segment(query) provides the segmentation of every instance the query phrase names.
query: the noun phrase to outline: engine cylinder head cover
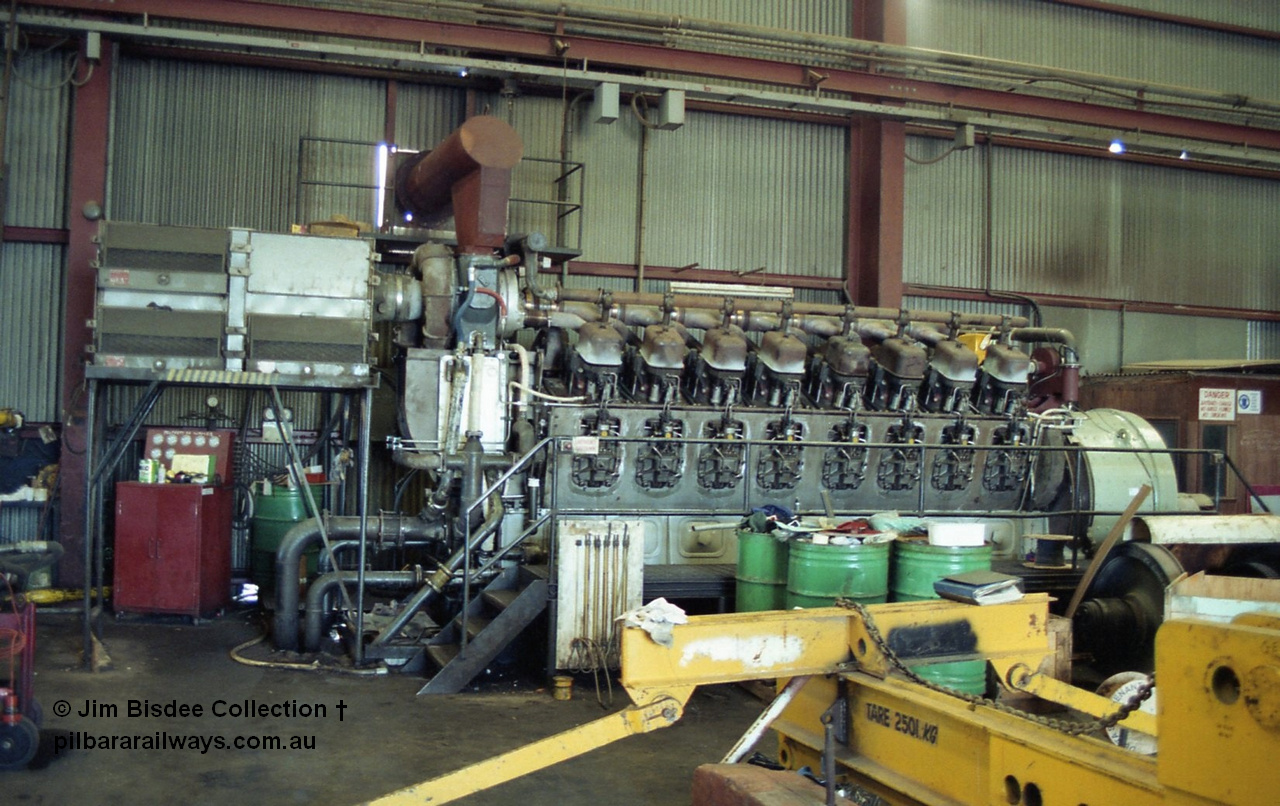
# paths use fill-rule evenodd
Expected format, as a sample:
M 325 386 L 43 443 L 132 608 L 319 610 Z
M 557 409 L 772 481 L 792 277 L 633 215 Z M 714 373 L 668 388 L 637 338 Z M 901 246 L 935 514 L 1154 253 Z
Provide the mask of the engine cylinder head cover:
M 759 352 L 759 358 L 768 369 L 777 374 L 796 375 L 803 373 L 807 351 L 804 343 L 794 336 L 780 331 L 769 331 L 762 336 Z
M 978 358 L 975 352 L 967 346 L 956 340 L 945 340 L 937 343 L 934 347 L 930 366 L 940 375 L 953 384 L 970 384 L 977 378 Z
M 878 365 L 886 371 L 899 378 L 914 380 L 922 379 L 928 364 L 927 350 L 922 346 L 896 336 L 884 340 L 871 349 L 872 356 Z
M 870 370 L 871 352 L 860 339 L 841 336 L 835 336 L 827 340 L 824 356 L 832 371 L 841 376 L 848 377 L 868 375 Z
M 682 334 L 675 328 L 658 324 L 649 326 L 645 329 L 640 351 L 640 355 L 645 364 L 652 370 L 677 370 L 682 368 L 687 350 Z
M 713 369 L 725 372 L 744 372 L 746 368 L 746 360 L 748 352 L 748 343 L 741 329 L 734 326 L 709 329 L 705 335 L 700 353 L 705 363 Z
M 622 366 L 625 341 L 623 335 L 611 325 L 601 322 L 587 322 L 578 330 L 579 338 L 575 353 L 586 363 L 595 366 L 607 366 L 618 367 Z
M 1026 353 L 1013 346 L 995 343 L 987 347 L 985 359 L 982 364 L 982 370 L 994 379 L 1006 384 L 1026 384 L 1031 371 L 1031 359 Z

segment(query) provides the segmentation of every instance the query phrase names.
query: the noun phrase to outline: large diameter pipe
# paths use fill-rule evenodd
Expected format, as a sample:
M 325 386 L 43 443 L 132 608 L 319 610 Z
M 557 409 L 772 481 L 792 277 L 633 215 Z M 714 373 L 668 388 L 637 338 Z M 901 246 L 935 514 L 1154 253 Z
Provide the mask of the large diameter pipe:
M 442 244 L 428 243 L 417 248 L 413 255 L 414 272 L 421 282 L 423 344 L 425 348 L 443 349 L 448 346 L 454 294 L 455 267 L 451 250 Z
M 457 571 L 463 568 L 469 552 L 474 552 L 500 527 L 505 509 L 499 496 L 490 497 L 490 513 L 478 530 L 472 533 L 469 546 L 460 547 L 432 573 L 420 589 L 402 605 L 401 609 L 374 640 L 373 644 L 385 644 L 395 637 L 421 609 L 443 593 Z
M 602 315 L 599 306 L 584 302 L 564 302 L 559 304 L 560 309 L 541 316 L 531 315 L 527 321 L 533 326 L 545 325 L 573 330 L 577 330 L 588 321 L 599 321 Z M 827 338 L 843 334 L 846 326 L 843 317 L 801 314 L 792 317 L 791 324 L 795 329 L 811 335 Z M 707 330 L 719 327 L 723 323 L 724 315 L 722 311 L 709 308 L 684 308 L 672 311 L 672 322 L 684 327 Z M 664 317 L 662 309 L 653 306 L 629 304 L 618 306 L 614 309 L 618 321 L 624 324 L 643 327 L 663 322 Z M 749 311 L 732 316 L 731 322 L 750 332 L 769 332 L 782 329 L 782 314 Z M 852 328 L 861 336 L 880 342 L 896 334 L 896 326 L 892 321 L 857 319 Z M 935 337 L 933 341 L 944 339 L 946 335 L 930 327 L 927 332 Z
M 307 652 L 318 652 L 321 646 L 324 623 L 324 617 L 327 611 L 325 604 L 327 597 L 340 585 L 358 582 L 358 571 L 342 571 L 322 575 L 309 585 L 305 605 L 304 639 L 303 646 Z M 384 587 L 411 588 L 422 583 L 422 575 L 417 571 L 366 571 L 364 575 L 365 584 Z
M 296 650 L 298 646 L 298 615 L 300 592 L 299 565 L 304 554 L 322 541 L 321 523 L 317 517 L 296 523 L 283 537 L 277 551 L 275 565 L 275 611 L 273 623 L 273 639 L 277 649 Z M 368 517 L 368 530 L 381 534 L 394 531 L 404 538 L 425 539 L 436 535 L 440 525 L 391 516 Z M 361 533 L 359 516 L 329 517 L 325 523 L 330 539 L 358 539 Z
M 523 145 L 520 137 L 511 126 L 496 117 L 483 115 L 468 119 L 435 148 L 401 167 L 396 176 L 396 197 L 399 205 L 421 220 L 436 221 L 453 211 L 460 252 L 477 251 L 479 247 L 496 248 L 505 245 L 507 211 L 511 184 L 511 170 L 523 157 Z
M 791 308 L 793 316 L 812 315 L 839 318 L 848 315 L 856 319 L 897 321 L 902 314 L 910 321 L 950 324 L 954 321 L 959 324 L 988 327 L 1010 326 L 1020 328 L 1028 324 L 1026 317 L 1006 317 L 990 314 L 954 313 L 941 311 L 912 310 L 813 303 L 793 302 Z M 588 303 L 598 310 L 603 294 L 608 293 L 611 304 L 625 310 L 631 306 L 641 306 L 661 309 L 668 296 L 660 293 L 635 292 L 603 292 L 599 289 L 561 288 L 554 291 L 561 310 L 570 310 L 581 315 L 577 307 L 569 308 L 568 303 Z M 671 296 L 670 301 L 677 311 L 696 310 L 722 311 L 726 301 L 731 301 L 734 312 L 749 313 L 753 312 L 782 314 L 785 301 L 779 299 L 707 295 L 676 294 Z
M 1063 328 L 1031 327 L 1016 327 L 1010 333 L 1010 338 L 1015 341 L 1026 343 L 1046 342 L 1060 344 L 1071 352 L 1070 360 L 1074 360 L 1078 355 L 1075 337 L 1071 331 Z

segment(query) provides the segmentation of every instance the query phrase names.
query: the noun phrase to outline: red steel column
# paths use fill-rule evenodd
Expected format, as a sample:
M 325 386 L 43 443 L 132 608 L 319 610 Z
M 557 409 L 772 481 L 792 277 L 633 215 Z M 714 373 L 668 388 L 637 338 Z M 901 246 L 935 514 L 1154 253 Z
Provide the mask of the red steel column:
M 96 254 L 92 240 L 105 203 L 112 60 L 111 43 L 102 41 L 101 58 L 88 82 L 75 88 L 71 113 L 68 243 L 64 290 L 63 342 L 61 402 L 64 425 L 60 463 L 60 539 L 65 549 L 60 568 L 62 585 L 80 586 L 83 575 L 83 501 L 86 473 L 86 455 L 77 452 L 85 448 L 84 371 L 85 348 L 91 343 L 87 322 L 93 315 L 96 276 L 90 263 Z
M 903 203 L 905 132 L 904 123 L 863 118 L 851 122 L 849 133 L 849 162 L 848 215 L 846 249 L 846 272 L 848 293 L 855 304 L 879 307 L 900 307 L 902 302 Z M 899 44 L 905 44 L 905 14 L 901 0 L 873 0 L 858 4 L 853 23 L 853 37 Z

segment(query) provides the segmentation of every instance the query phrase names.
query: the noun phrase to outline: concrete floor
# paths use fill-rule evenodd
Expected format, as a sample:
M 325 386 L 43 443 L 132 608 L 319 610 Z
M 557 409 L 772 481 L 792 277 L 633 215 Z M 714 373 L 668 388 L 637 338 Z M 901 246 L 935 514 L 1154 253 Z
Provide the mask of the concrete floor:
M 562 703 L 531 684 L 500 683 L 463 695 L 416 697 L 421 678 L 393 675 L 369 678 L 249 667 L 229 660 L 228 650 L 258 633 L 251 613 L 241 612 L 198 626 L 171 623 L 107 622 L 104 637 L 114 668 L 94 675 L 79 669 L 80 621 L 73 615 L 39 615 L 35 692 L 45 711 L 40 750 L 30 769 L 0 774 L 0 802 L 20 804 L 105 803 L 160 804 L 356 804 L 603 715 L 588 678 L 579 678 L 572 701 Z M 695 766 L 719 759 L 764 707 L 737 686 L 716 686 L 697 691 L 677 726 L 624 741 L 462 801 L 471 806 L 573 806 L 577 804 L 632 806 L 690 803 L 690 784 Z M 248 750 L 69 750 L 53 753 L 57 741 L 72 742 L 75 731 L 94 736 L 167 734 L 221 737 L 229 743 L 237 736 L 314 736 L 314 749 Z M 261 703 L 324 703 L 327 718 L 278 717 L 218 718 L 207 713 L 217 700 L 238 703 L 251 699 Z M 153 703 L 202 704 L 207 711 L 201 718 L 127 716 L 128 701 L 145 699 Z M 114 717 L 106 707 L 80 716 L 90 702 L 117 707 Z M 70 706 L 70 714 L 59 715 L 59 700 Z M 337 718 L 338 701 L 346 702 L 343 720 Z M 617 707 L 625 705 L 625 695 L 617 691 Z M 760 749 L 775 754 L 767 738 Z

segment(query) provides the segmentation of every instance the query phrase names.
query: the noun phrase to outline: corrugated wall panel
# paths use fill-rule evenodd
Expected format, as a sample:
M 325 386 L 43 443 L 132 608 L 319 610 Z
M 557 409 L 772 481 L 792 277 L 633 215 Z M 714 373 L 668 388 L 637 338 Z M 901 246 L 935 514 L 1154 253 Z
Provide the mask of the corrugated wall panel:
M 955 152 L 930 165 L 906 161 L 904 180 L 904 221 L 903 272 L 906 282 L 950 287 L 981 288 L 985 286 L 985 265 L 984 242 L 986 149 L 976 148 L 965 151 Z M 907 137 L 906 151 L 917 159 L 926 160 L 938 157 L 952 143 L 934 138 Z
M 22 506 L 0 503 L 0 545 L 55 537 L 46 524 L 44 533 L 41 535 L 41 527 L 52 515 L 42 518 L 44 511 L 42 507 Z
M 611 124 L 592 123 L 587 118 L 588 100 L 577 104 L 574 134 L 571 141 L 573 159 L 584 163 L 583 259 L 598 262 L 634 264 L 636 260 L 636 244 L 641 126 L 629 110 L 624 110 L 617 121 Z
M 0 346 L 0 406 L 17 408 L 33 421 L 57 421 L 61 418 L 59 403 L 59 370 L 61 353 L 62 277 L 66 247 L 59 245 L 16 243 L 4 243 L 0 251 Z
M 465 110 L 465 92 L 457 88 L 400 82 L 397 91 L 396 140 L 398 145 L 412 150 L 429 150 L 439 143 L 463 121 Z
M 373 142 L 382 139 L 385 89 L 381 81 L 294 72 L 169 61 L 123 58 L 117 72 L 109 218 L 165 224 L 197 226 L 240 226 L 284 232 L 296 220 L 314 220 L 340 213 L 365 221 L 371 214 L 371 191 L 342 188 L 312 188 L 304 195 L 305 205 L 300 210 L 295 188 L 298 179 L 299 139 L 304 136 Z M 371 184 L 373 161 L 354 151 L 322 153 L 303 158 L 313 178 L 355 184 Z
M 1280 182 L 1170 169 L 1124 162 L 996 147 L 992 152 L 992 289 L 1085 297 L 1272 310 L 1280 308 Z M 908 164 L 905 195 L 904 276 L 906 282 L 964 288 L 984 288 L 985 148 L 955 153 L 932 165 Z M 934 146 L 912 137 L 908 150 L 925 157 Z
M 1007 302 L 959 300 L 910 295 L 904 297 L 903 306 L 911 310 L 956 312 L 968 314 L 1011 316 L 1029 316 L 1029 307 L 1014 301 Z
M 219 406 L 212 413 L 217 428 L 239 428 L 245 416 L 246 407 L 251 407 L 248 413 L 248 429 L 261 429 L 262 413 L 268 407 L 269 391 L 262 389 L 253 390 L 203 387 L 168 386 L 144 423 L 144 427 L 155 426 L 205 428 L 212 412 L 205 402 L 212 393 L 219 399 Z M 321 428 L 322 399 L 320 394 L 291 390 L 281 390 L 283 405 L 292 412 L 296 429 L 313 432 Z M 138 401 L 143 397 L 145 386 L 112 384 L 105 386 L 106 420 L 110 426 L 127 421 Z
M 592 0 L 591 5 L 630 9 L 649 12 L 798 31 L 835 35 L 849 35 L 854 0 L 791 0 L 787 2 L 743 2 L 739 0 Z
M 702 267 L 732 271 L 750 271 L 764 266 L 770 272 L 842 277 L 845 191 L 847 186 L 846 133 L 843 128 L 690 111 L 681 130 L 651 132 L 645 254 L 646 264 L 677 266 L 697 261 Z
M 1247 359 L 1264 359 L 1271 360 L 1280 359 L 1280 323 L 1274 322 L 1250 321 L 1248 327 Z
M 1280 5 L 1270 0 L 1123 0 L 1119 2 L 1112 0 L 1115 4 L 1149 11 L 1266 30 L 1280 31 Z
M 7 198 L 4 223 L 13 226 L 60 228 L 66 227 L 65 213 L 71 88 L 67 83 L 67 62 L 60 52 L 42 54 L 21 54 L 14 63 L 11 102 L 3 157 L 8 167 Z
M 1156 83 L 1226 91 L 1275 100 L 1280 57 L 1274 42 L 1048 3 L 1017 0 L 919 0 L 908 8 L 907 45 L 918 46 L 1124 77 Z

